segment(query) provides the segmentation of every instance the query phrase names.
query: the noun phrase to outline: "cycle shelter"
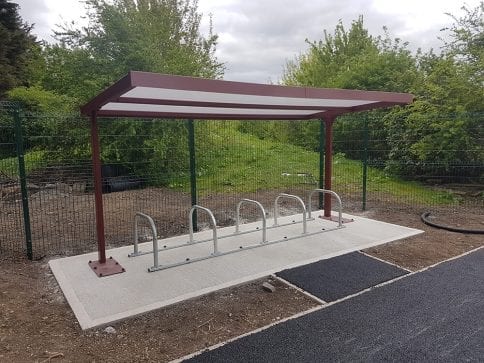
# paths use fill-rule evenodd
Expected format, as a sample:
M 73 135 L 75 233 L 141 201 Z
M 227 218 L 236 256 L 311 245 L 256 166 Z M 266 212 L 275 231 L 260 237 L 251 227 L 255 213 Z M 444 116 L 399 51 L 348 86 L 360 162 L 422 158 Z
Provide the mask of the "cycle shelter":
M 324 127 L 324 141 L 320 131 L 320 167 L 319 188 L 331 191 L 332 165 L 332 126 L 337 117 L 349 113 L 408 104 L 414 99 L 411 94 L 403 93 L 300 87 L 237 82 L 132 71 L 81 107 L 81 114 L 91 119 L 91 142 L 93 166 L 95 199 L 96 231 L 98 246 L 98 259 L 89 261 L 89 266 L 100 277 L 125 272 L 125 268 L 113 258 L 106 258 L 106 249 L 103 212 L 100 149 L 97 121 L 98 117 L 124 117 L 160 119 L 189 119 L 189 133 L 193 138 L 193 120 L 280 120 L 299 120 L 318 119 Z M 197 203 L 196 190 L 196 176 L 191 179 L 192 207 L 202 212 L 207 212 Z M 324 195 L 324 216 L 331 219 L 331 194 Z M 190 169 L 195 170 L 195 149 L 191 143 L 190 152 Z M 267 228 L 263 230 L 268 233 L 272 230 Z M 157 268 L 155 262 L 152 267 Z
M 280 271 L 415 235 L 423 231 L 347 214 L 342 211 L 344 203 L 332 188 L 332 126 L 338 116 L 354 112 L 408 104 L 414 99 L 411 94 L 350 90 L 313 88 L 236 82 L 131 71 L 127 75 L 99 94 L 81 108 L 81 114 L 90 118 L 96 222 L 97 252 L 49 260 L 49 265 L 74 313 L 82 329 L 96 327 L 235 285 L 267 276 Z M 198 203 L 196 189 L 194 133 L 194 120 L 259 120 L 320 120 L 319 147 L 319 189 L 308 191 L 304 197 L 282 193 L 274 195 L 273 204 L 265 205 L 253 199 L 241 199 L 234 207 L 236 217 L 235 226 L 218 227 L 213 211 Z M 98 131 L 98 117 L 127 118 L 151 118 L 160 122 L 166 119 L 185 119 L 188 130 L 191 181 L 191 208 L 185 212 L 189 227 L 189 234 L 158 239 L 156 226 L 152 218 L 141 210 L 133 211 L 133 245 L 110 249 L 107 257 L 104 226 L 100 150 Z M 255 206 L 260 214 L 255 222 L 242 223 L 247 204 Z M 197 232 L 196 213 L 204 213 L 210 218 L 210 228 Z M 140 223 L 148 224 L 152 239 L 143 243 L 139 242 Z M 297 212 L 293 215 L 279 215 L 280 204 L 284 202 L 291 203 Z M 312 210 L 313 200 L 320 195 L 318 210 Z M 354 222 L 343 223 L 347 219 Z

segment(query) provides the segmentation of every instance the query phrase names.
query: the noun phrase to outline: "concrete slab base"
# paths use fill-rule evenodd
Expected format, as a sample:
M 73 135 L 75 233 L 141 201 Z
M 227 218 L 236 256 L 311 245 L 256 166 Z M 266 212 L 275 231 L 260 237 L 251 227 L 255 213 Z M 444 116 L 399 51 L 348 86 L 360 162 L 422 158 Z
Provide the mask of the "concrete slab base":
M 268 241 L 300 235 L 301 237 L 278 243 L 182 265 L 155 272 L 148 272 L 147 269 L 153 265 L 153 254 L 148 254 L 136 257 L 127 257 L 133 250 L 131 245 L 110 250 L 106 253 L 116 259 L 127 271 L 123 273 L 100 278 L 89 268 L 88 261 L 97 259 L 97 253 L 93 253 L 51 260 L 49 264 L 82 329 L 86 329 L 104 325 L 214 291 L 266 276 L 280 271 L 415 235 L 424 231 L 345 214 L 345 218 L 355 219 L 353 223 L 345 224 L 343 228 L 322 233 L 303 236 L 301 222 L 302 214 L 280 218 L 279 224 L 289 223 L 288 225 L 268 230 Z M 208 242 L 160 252 L 160 264 L 171 264 L 208 255 L 213 251 L 213 243 Z M 219 240 L 219 250 L 222 252 L 260 242 L 262 233 L 259 229 L 257 232 L 244 234 Z M 316 218 L 308 223 L 308 233 L 335 228 L 337 223 L 320 218 Z M 160 247 L 188 242 L 188 235 L 159 240 Z M 261 228 L 261 221 L 240 226 L 242 232 Z M 234 226 L 217 229 L 219 236 L 228 235 L 234 233 Z M 210 238 L 212 234 L 211 230 L 195 233 L 195 240 Z M 150 251 L 153 245 L 149 242 L 139 245 L 142 251 Z M 322 214 L 317 211 L 314 215 Z

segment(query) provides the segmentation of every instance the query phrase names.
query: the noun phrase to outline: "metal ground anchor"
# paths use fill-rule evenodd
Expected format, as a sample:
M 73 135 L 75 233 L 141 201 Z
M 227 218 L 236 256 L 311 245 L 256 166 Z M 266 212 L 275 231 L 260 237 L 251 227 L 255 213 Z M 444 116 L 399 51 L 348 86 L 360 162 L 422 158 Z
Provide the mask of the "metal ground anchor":
M 89 261 L 89 265 L 94 272 L 99 277 L 104 277 L 125 272 L 126 271 L 116 260 L 110 257 L 103 263 L 99 261 Z

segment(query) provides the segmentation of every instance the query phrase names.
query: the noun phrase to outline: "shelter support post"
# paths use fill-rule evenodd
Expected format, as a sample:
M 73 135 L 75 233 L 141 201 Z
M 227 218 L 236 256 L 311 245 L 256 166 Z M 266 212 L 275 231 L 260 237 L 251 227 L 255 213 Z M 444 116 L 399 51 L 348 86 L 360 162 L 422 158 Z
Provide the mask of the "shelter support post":
M 319 189 L 323 189 L 324 187 L 324 157 L 325 141 L 324 143 L 325 137 L 325 124 L 323 118 L 318 121 L 320 122 L 319 133 L 319 186 L 318 184 Z M 320 193 L 318 197 L 319 197 L 319 204 L 318 202 L 319 209 L 322 209 L 324 204 L 323 203 L 324 194 Z
M 126 271 L 111 257 L 106 260 L 104 225 L 103 205 L 102 194 L 102 179 L 100 155 L 100 148 L 96 113 L 92 111 L 91 118 L 91 139 L 92 157 L 94 181 L 95 203 L 96 226 L 96 230 L 98 245 L 98 261 L 89 261 L 89 265 L 99 277 L 107 276 L 119 273 Z
M 333 130 L 332 126 L 336 116 L 328 116 L 324 119 L 325 123 L 325 148 L 324 171 L 324 189 L 328 190 L 332 190 L 332 148 L 333 134 Z M 331 217 L 331 194 L 324 194 L 324 217 L 329 218 Z
M 369 136 L 368 121 L 368 117 L 369 116 L 365 115 L 364 122 L 364 150 L 363 159 L 362 192 L 362 210 L 364 211 L 366 210 L 367 194 L 367 181 L 368 159 L 368 148 Z
M 194 120 L 192 119 L 187 120 L 188 137 L 189 155 L 190 177 L 190 183 L 191 203 L 192 207 L 197 205 L 197 197 L 196 174 L 196 164 L 195 143 L 195 139 Z M 198 231 L 197 216 L 197 210 L 195 209 L 192 214 L 192 223 L 194 231 Z

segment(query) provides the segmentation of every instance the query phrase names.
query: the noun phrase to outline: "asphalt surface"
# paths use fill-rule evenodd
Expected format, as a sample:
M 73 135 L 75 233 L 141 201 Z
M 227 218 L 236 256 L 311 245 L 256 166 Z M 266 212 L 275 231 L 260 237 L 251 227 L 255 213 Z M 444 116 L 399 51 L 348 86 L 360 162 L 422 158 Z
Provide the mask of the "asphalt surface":
M 212 351 L 206 352 L 193 358 L 193 362 L 306 362 L 337 361 L 406 361 L 431 362 L 484 361 L 484 248 L 470 254 L 416 274 L 411 275 L 309 314 L 277 325 L 258 333 L 247 336 Z
M 389 264 L 375 259 L 358 252 L 355 252 L 291 269 L 285 270 L 276 275 L 327 302 L 334 301 L 405 274 L 409 272 Z

